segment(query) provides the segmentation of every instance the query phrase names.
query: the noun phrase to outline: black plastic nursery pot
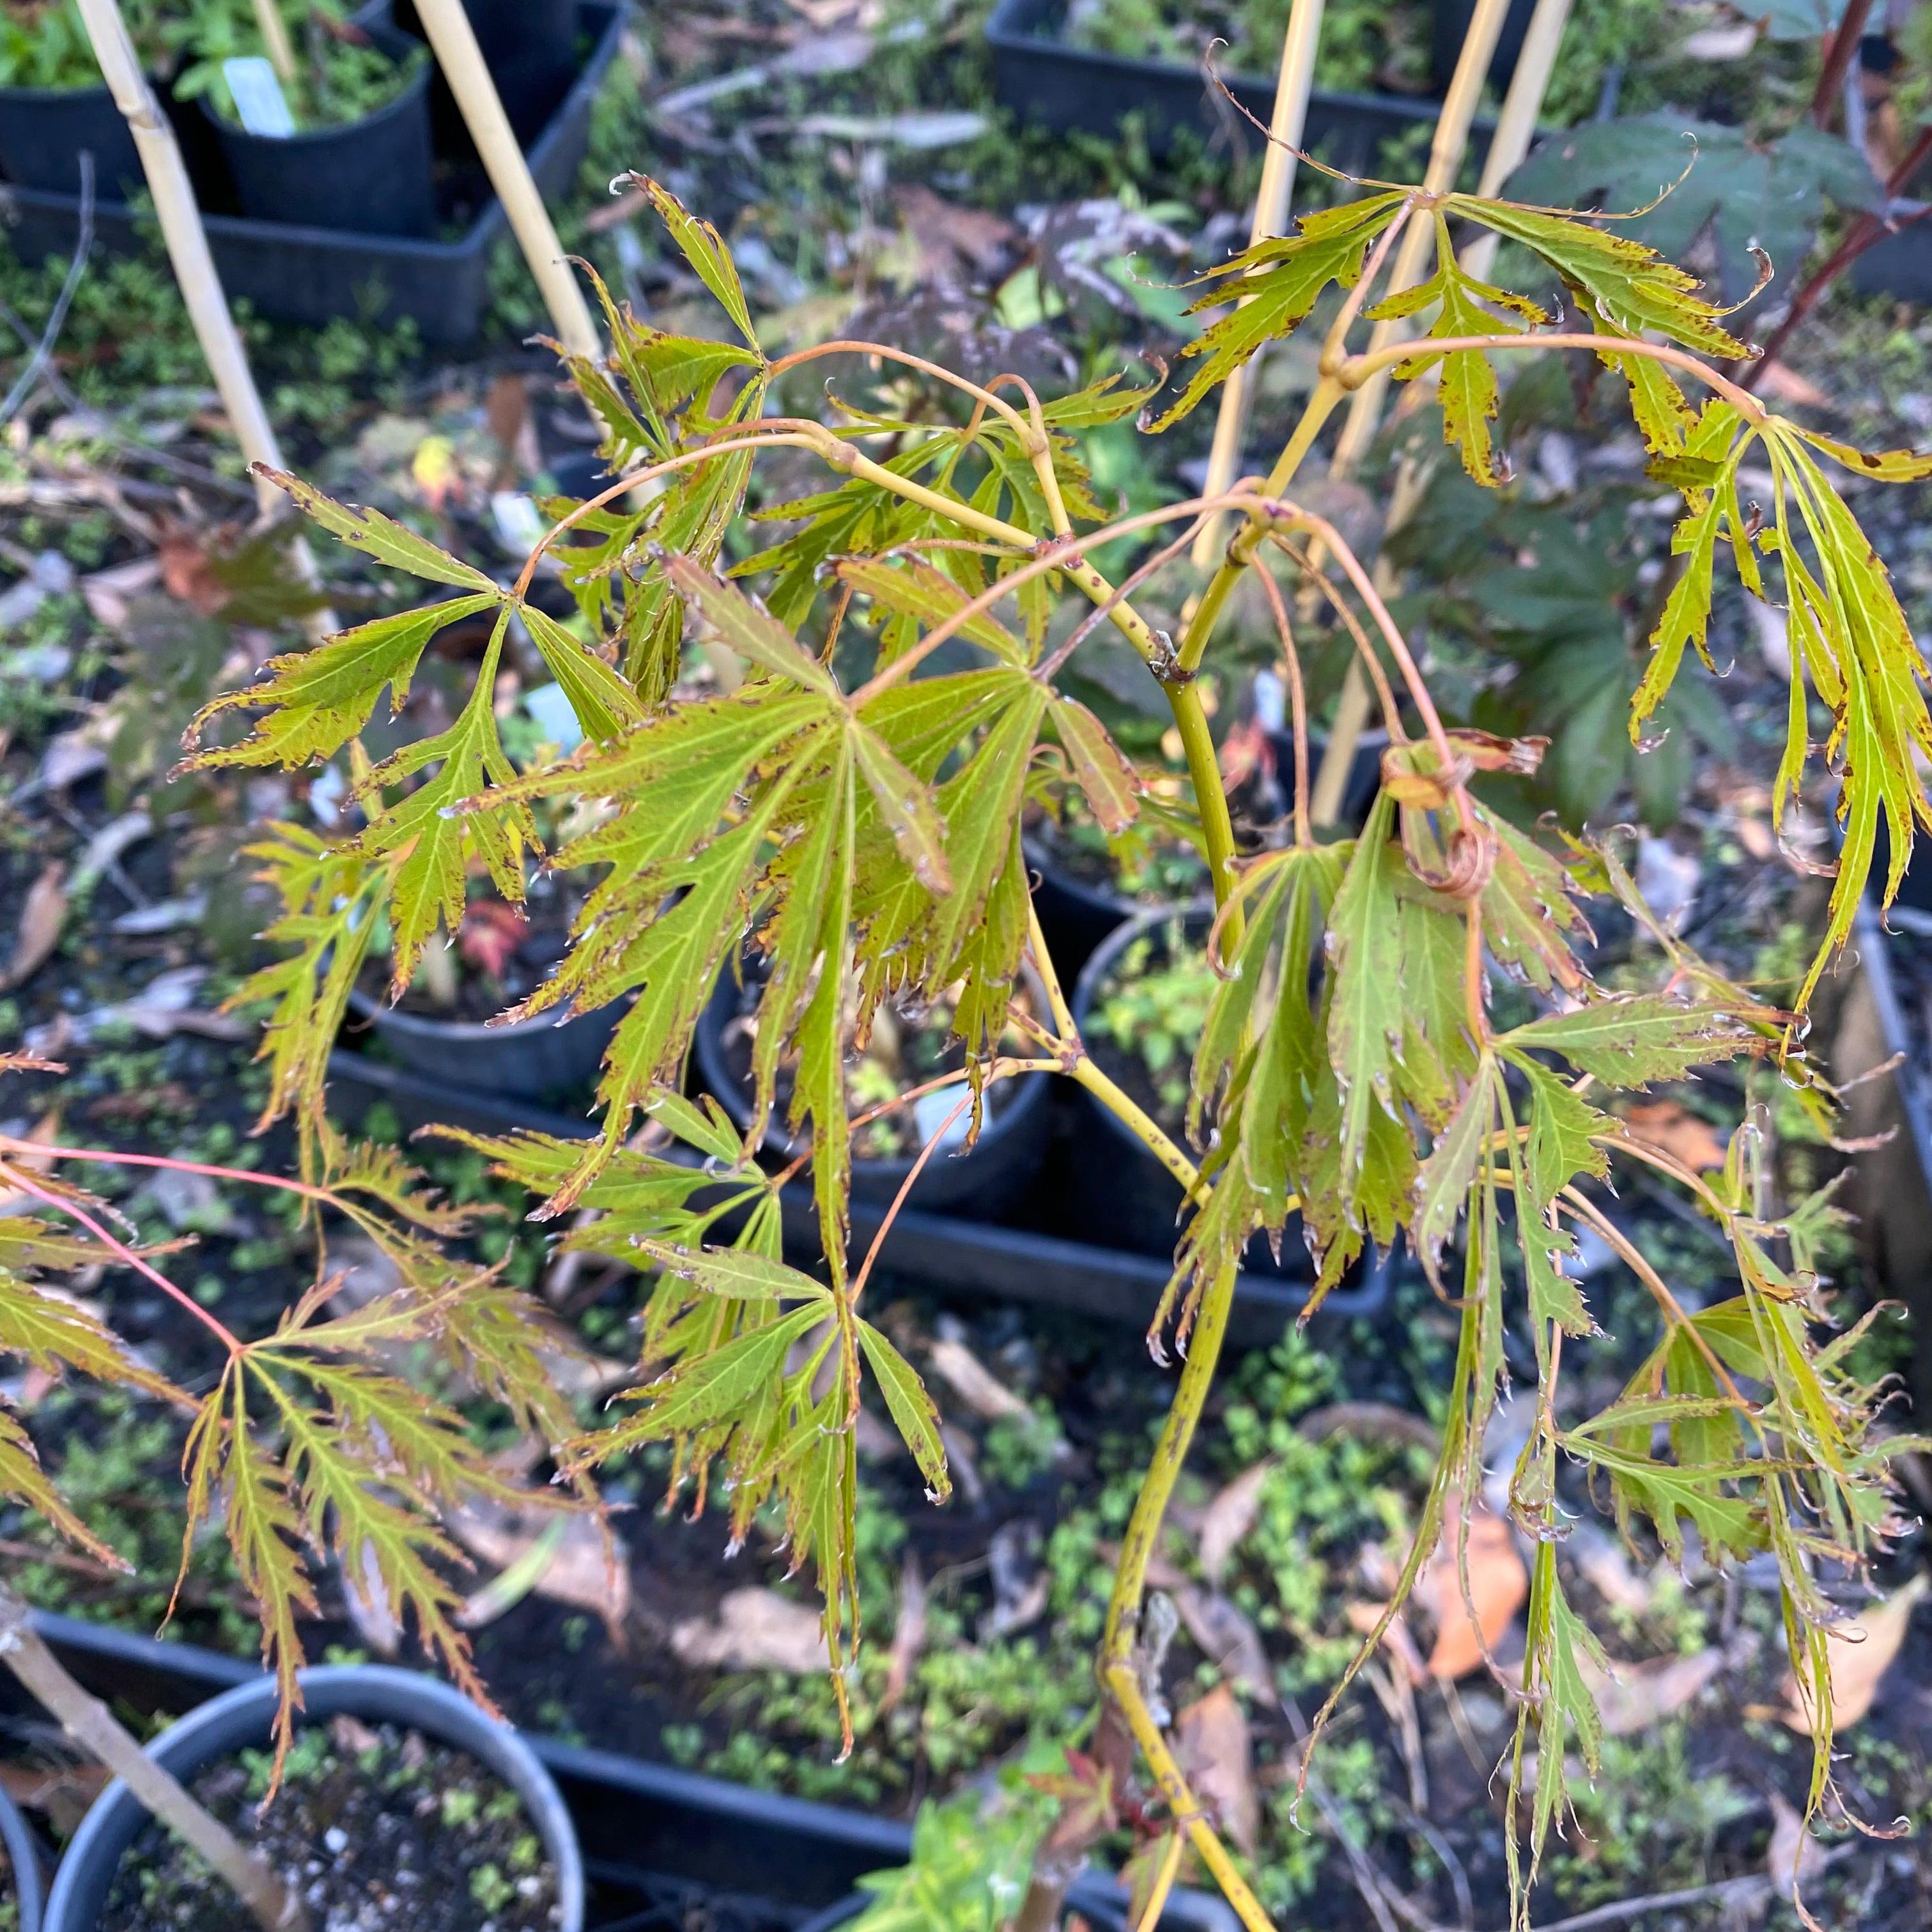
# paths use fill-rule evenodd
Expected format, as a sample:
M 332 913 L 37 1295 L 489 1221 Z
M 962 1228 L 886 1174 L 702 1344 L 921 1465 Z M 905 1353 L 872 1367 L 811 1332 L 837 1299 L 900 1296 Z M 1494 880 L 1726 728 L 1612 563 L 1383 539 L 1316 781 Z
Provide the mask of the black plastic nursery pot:
M 44 1899 L 39 1849 L 35 1836 L 20 1810 L 4 1791 L 0 1791 L 0 1861 L 4 1861 L 19 1932 L 41 1932 Z
M 1073 1143 L 1074 1196 L 1077 1210 L 1094 1225 L 1110 1229 L 1108 1238 L 1153 1256 L 1170 1257 L 1175 1249 L 1185 1196 L 1180 1184 L 1116 1114 L 1082 1088 L 1076 1094 L 1083 1126 Z M 1190 938 L 1204 940 L 1214 920 L 1211 903 L 1185 908 L 1155 908 L 1141 913 L 1118 928 L 1088 961 L 1078 981 L 1072 1004 L 1074 1019 L 1092 1049 L 1089 1019 L 1129 949 L 1143 939 L 1150 940 L 1156 957 L 1166 952 L 1165 938 L 1177 921 Z M 1302 1280 L 1311 1273 L 1298 1216 L 1290 1215 L 1284 1231 L 1278 1264 L 1264 1236 L 1257 1234 L 1250 1243 L 1243 1263 L 1246 1274 Z
M 1113 136 L 1129 116 L 1138 116 L 1151 152 L 1163 153 L 1182 130 L 1210 138 L 1231 128 L 1250 146 L 1263 140 L 1198 68 L 1180 63 L 1141 59 L 1076 48 L 1060 38 L 1067 0 L 1000 0 L 988 25 L 997 98 L 1021 120 L 1050 131 Z M 1384 142 L 1436 122 L 1439 103 L 1396 95 L 1330 93 L 1318 90 L 1310 97 L 1304 144 L 1333 166 L 1357 176 L 1373 173 Z M 1271 115 L 1275 88 L 1274 76 L 1222 74 L 1234 99 L 1265 128 Z M 1485 141 L 1494 130 L 1494 121 L 1480 118 L 1472 124 L 1475 136 Z
M 1387 730 L 1378 728 L 1363 732 L 1357 740 L 1340 804 L 1338 823 L 1352 830 L 1360 827 L 1382 784 L 1382 759 L 1390 742 Z M 1286 730 L 1268 734 L 1282 797 L 1292 800 L 1294 782 L 1294 746 L 1292 732 Z M 1309 734 L 1310 785 L 1312 792 L 1324 760 L 1328 741 L 1324 734 L 1312 730 Z
M 568 1094 L 593 1082 L 620 1011 L 613 1006 L 585 1012 L 555 1009 L 501 1026 L 418 1013 L 371 998 L 358 988 L 352 988 L 348 1004 L 356 1023 L 366 1025 L 403 1065 L 432 1078 L 513 1100 L 536 1100 Z
M 1123 925 L 1148 910 L 1144 904 L 1108 886 L 1082 877 L 1061 862 L 1042 841 L 1028 834 L 1023 838 L 1023 855 L 1030 874 L 1033 902 L 1056 970 L 1064 976 L 1076 978 L 1093 953 Z
M 910 1828 L 900 1822 L 746 1787 L 632 1756 L 496 1730 L 536 1764 L 560 1799 L 581 1859 L 584 1932 L 656 1932 L 656 1928 L 702 1924 L 754 1932 L 793 1932 L 812 1913 L 851 1902 L 860 1876 L 904 1861 L 910 1851 Z M 254 1664 L 186 1645 L 155 1640 L 72 1618 L 36 1613 L 34 1626 L 83 1685 L 118 1708 L 147 1714 L 191 1712 L 241 1687 L 251 1699 L 272 1698 L 272 1688 Z M 1174 1894 L 1161 1922 L 1162 1932 L 1239 1932 L 1232 1913 L 1220 1899 L 1185 1891 Z M 1074 1887 L 1073 1901 L 1096 1927 L 1118 1924 L 1123 1894 L 1098 1874 Z M 22 1708 L 19 1687 L 0 1672 L 0 1711 Z M 521 1794 L 524 1786 L 487 1757 L 483 1761 Z M 140 1828 L 136 1820 L 113 1855 L 118 1858 Z M 86 1832 L 106 1802 L 106 1794 L 81 1828 Z M 266 1724 L 239 1741 L 245 1745 L 266 1736 Z M 482 1758 L 483 1752 L 460 1738 L 450 1742 Z M 436 1730 L 427 1719 L 407 1718 L 420 1730 Z M 434 1681 L 389 1671 L 416 1684 Z
M 214 128 L 223 161 L 244 218 L 288 226 L 326 228 L 380 236 L 427 238 L 435 227 L 434 157 L 429 106 L 431 63 L 418 58 L 417 68 L 397 97 L 378 111 L 351 122 L 280 138 L 254 134 L 219 113 L 204 98 L 201 109 Z M 381 49 L 398 59 L 419 54 L 416 44 L 404 35 L 378 32 L 371 34 Z
M 992 1217 L 1024 1191 L 1040 1166 L 1049 1133 L 1049 1076 L 1035 1072 L 1003 1082 L 1006 1103 L 996 1110 L 989 1101 L 980 1133 L 970 1148 L 937 1151 L 924 1165 L 905 1197 L 908 1207 L 931 1213 L 944 1209 Z M 699 1078 L 742 1130 L 750 1126 L 753 1096 L 730 1058 L 727 1031 L 739 1011 L 742 988 L 735 975 L 724 973 L 696 1031 L 695 1054 Z M 914 1168 L 915 1156 L 892 1160 L 854 1157 L 851 1191 L 854 1202 L 886 1205 L 896 1200 Z M 1046 990 L 1030 965 L 1022 968 L 1022 982 L 1040 1015 L 1048 1012 Z M 766 1133 L 766 1148 L 787 1156 L 800 1150 L 788 1142 L 782 1123 L 775 1121 Z
M 412 321 L 425 344 L 460 347 L 476 338 L 490 305 L 489 262 L 494 247 L 510 236 L 506 214 L 475 170 L 439 170 L 436 228 L 430 238 L 359 232 L 340 225 L 340 208 L 332 205 L 320 225 L 290 226 L 226 212 L 218 157 L 212 180 L 197 171 L 196 187 L 206 192 L 204 224 L 226 292 L 266 318 L 319 327 L 345 316 L 380 326 Z M 532 176 L 547 201 L 567 192 L 586 150 L 592 104 L 619 46 L 626 10 L 619 0 L 584 0 L 578 15 L 584 59 L 564 99 L 527 152 Z M 72 254 L 78 226 L 80 201 L 71 185 L 60 192 L 16 187 L 4 194 L 8 244 L 25 264 Z M 154 244 L 152 218 L 110 201 L 94 209 L 95 246 L 104 254 L 134 254 Z M 184 148 L 211 129 L 199 112 L 182 117 Z
M 382 1666 L 318 1667 L 301 1673 L 303 1724 L 340 1714 L 406 1726 L 478 1761 L 519 1797 L 555 1873 L 559 1897 L 558 1932 L 584 1932 L 586 1876 L 573 1822 L 554 1780 L 526 1742 L 467 1699 L 433 1678 Z M 66 1849 L 47 1902 L 45 1924 L 50 1932 L 94 1932 L 118 1868 L 150 1821 L 148 1814 L 118 1780 L 96 1800 Z M 274 1679 L 258 1675 L 204 1702 L 148 1747 L 148 1754 L 178 1778 L 187 1780 L 225 1757 L 270 1744 L 279 1693 Z
M 22 188 L 77 196 L 81 184 L 80 158 L 84 152 L 92 155 L 96 200 L 124 201 L 145 187 L 143 172 L 131 133 L 106 86 L 66 89 L 0 88 L 0 176 Z

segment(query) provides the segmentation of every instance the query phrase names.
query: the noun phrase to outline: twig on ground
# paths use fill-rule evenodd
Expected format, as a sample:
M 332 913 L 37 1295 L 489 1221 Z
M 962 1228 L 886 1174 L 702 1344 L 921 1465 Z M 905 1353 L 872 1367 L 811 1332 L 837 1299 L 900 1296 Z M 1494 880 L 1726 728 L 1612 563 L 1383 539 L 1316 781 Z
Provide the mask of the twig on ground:
M 80 154 L 81 188 L 78 230 L 73 260 L 40 339 L 27 362 L 0 406 L 0 426 L 10 421 L 32 392 L 49 362 L 88 262 L 94 239 L 94 188 L 93 156 L 85 150 Z

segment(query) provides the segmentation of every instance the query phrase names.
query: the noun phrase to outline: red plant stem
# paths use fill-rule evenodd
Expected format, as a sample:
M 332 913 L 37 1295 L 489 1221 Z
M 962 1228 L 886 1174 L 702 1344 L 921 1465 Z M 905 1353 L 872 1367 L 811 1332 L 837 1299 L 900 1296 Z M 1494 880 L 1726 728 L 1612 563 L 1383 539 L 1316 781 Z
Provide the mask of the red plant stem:
M 131 1166 L 189 1173 L 286 1191 L 328 1204 L 338 1204 L 338 1197 L 327 1189 L 272 1174 L 114 1150 L 77 1148 L 50 1143 L 26 1141 L 0 1134 L 0 1151 L 67 1160 L 88 1160 L 109 1165 Z
M 1810 119 L 1820 130 L 1828 131 L 1840 98 L 1845 79 L 1856 57 L 1870 8 L 1870 0 L 1850 0 L 1845 12 L 1826 46 L 1826 55 L 1810 108 Z
M 873 1239 L 848 1296 L 848 1305 L 855 1307 L 892 1226 L 928 1162 L 953 1124 L 972 1104 L 973 1095 L 964 1094 L 925 1144 L 896 1194 Z
M 208 1329 L 220 1340 L 232 1360 L 244 1353 L 244 1346 L 214 1315 L 154 1268 L 86 1210 L 11 1166 L 0 1162 L 0 1179 L 70 1219 L 91 1234 L 122 1264 L 131 1268 L 159 1288 Z

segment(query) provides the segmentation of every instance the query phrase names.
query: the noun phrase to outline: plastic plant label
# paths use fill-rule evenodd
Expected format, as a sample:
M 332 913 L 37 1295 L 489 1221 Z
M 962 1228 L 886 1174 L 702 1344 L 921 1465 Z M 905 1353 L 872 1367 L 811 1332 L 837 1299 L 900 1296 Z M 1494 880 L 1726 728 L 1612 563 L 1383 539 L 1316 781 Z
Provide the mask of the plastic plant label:
M 491 519 L 498 537 L 507 552 L 520 557 L 527 555 L 547 533 L 549 526 L 530 494 L 518 491 L 504 490 L 494 493 L 490 499 Z
M 552 682 L 530 689 L 524 696 L 524 707 L 546 738 L 566 755 L 583 742 L 584 736 L 568 697 L 560 685 Z
M 913 1110 L 916 1130 L 922 1144 L 938 1135 L 940 1151 L 963 1144 L 970 1130 L 971 1115 L 970 1106 L 962 1108 L 948 1125 L 948 1119 L 965 1096 L 964 1089 L 955 1086 L 922 1095 L 914 1100 Z
M 259 56 L 228 58 L 223 62 L 223 73 L 244 129 L 250 134 L 268 138 L 288 138 L 296 133 L 293 120 L 274 70 L 267 58 Z

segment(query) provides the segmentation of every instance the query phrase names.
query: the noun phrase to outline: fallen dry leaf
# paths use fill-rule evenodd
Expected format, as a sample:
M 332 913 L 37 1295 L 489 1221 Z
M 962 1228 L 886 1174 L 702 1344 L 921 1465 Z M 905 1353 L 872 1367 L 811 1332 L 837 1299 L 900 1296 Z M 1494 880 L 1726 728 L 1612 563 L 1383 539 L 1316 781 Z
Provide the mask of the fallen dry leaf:
M 1593 1525 L 1584 1524 L 1574 1532 L 1568 1548 L 1569 1558 L 1584 1580 L 1611 1606 L 1639 1617 L 1648 1612 L 1654 1593 L 1654 1578 L 1634 1570 L 1623 1544 Z
M 1192 1640 L 1229 1684 L 1245 1684 L 1255 1692 L 1266 1694 L 1273 1684 L 1273 1673 L 1255 1626 L 1243 1611 L 1226 1594 L 1186 1586 L 1174 1592 L 1174 1603 Z
M 988 277 L 1001 266 L 1019 232 L 1012 223 L 1001 216 L 946 200 L 922 184 L 912 183 L 898 189 L 893 197 L 908 230 L 918 246 L 926 278 L 934 284 L 956 285 L 974 276 Z
M 541 1568 L 534 1571 L 527 1587 L 550 1600 L 592 1612 L 602 1619 L 614 1646 L 623 1648 L 632 1604 L 631 1579 L 626 1547 L 620 1539 L 594 1515 L 580 1514 L 560 1518 L 554 1510 L 513 1511 L 478 1496 L 449 1512 L 446 1522 L 453 1535 L 478 1560 L 502 1571 L 528 1561 L 540 1541 L 549 1544 Z
M 925 1646 L 927 1628 L 927 1594 L 922 1570 L 915 1554 L 908 1552 L 902 1566 L 896 1618 L 886 1683 L 878 1706 L 880 1716 L 890 1714 L 902 1701 L 908 1685 L 910 1673 Z
M 1869 1712 L 1882 1678 L 1902 1644 L 1916 1604 L 1928 1588 L 1928 1578 L 1922 1573 L 1890 1597 L 1829 1634 L 1828 1643 L 1834 1734 L 1848 1730 Z M 1808 1735 L 1813 1734 L 1812 1714 L 1804 1708 L 1794 1678 L 1787 1673 L 1784 1688 L 1785 1708 L 1778 1714 L 1788 1728 Z
M 62 1835 L 70 1836 L 110 1779 L 106 1767 L 89 1761 L 48 1766 L 0 1762 L 0 1791 L 18 1805 L 44 1813 Z
M 1600 1670 L 1587 1655 L 1579 1656 L 1579 1668 L 1598 1705 L 1605 1733 L 1617 1737 L 1636 1734 L 1664 1720 L 1693 1701 L 1724 1669 L 1726 1660 L 1724 1650 L 1712 1648 L 1689 1654 L 1652 1658 L 1636 1664 L 1618 1664 L 1610 1673 Z
M 1251 1741 L 1247 1718 L 1232 1690 L 1224 1684 L 1179 1712 L 1174 1726 L 1176 1751 L 1194 1792 L 1238 1850 L 1251 1856 L 1255 1850 L 1260 1826 L 1260 1803 L 1253 1780 Z
M 1413 1600 L 1430 1613 L 1436 1623 L 1437 1636 L 1425 1666 L 1430 1676 L 1441 1679 L 1457 1679 L 1478 1667 L 1493 1652 L 1528 1596 L 1528 1576 L 1508 1522 L 1485 1508 L 1478 1508 L 1469 1518 L 1467 1545 L 1468 1594 L 1466 1600 L 1459 1569 L 1457 1511 L 1448 1512 L 1440 1544 L 1414 1589 Z
M 1774 1788 L 1767 1794 L 1774 1823 L 1766 1857 L 1766 1870 L 1779 1895 L 1790 1901 L 1822 1870 L 1826 1858 L 1823 1849 L 1807 1828 L 1802 1814 Z
M 1384 1630 L 1380 1642 L 1414 1686 L 1428 1682 L 1430 1672 L 1403 1616 L 1399 1612 Z M 1345 1605 L 1344 1616 L 1349 1625 L 1360 1636 L 1366 1636 L 1377 1627 L 1387 1607 L 1386 1604 L 1353 1600 Z
M 58 943 L 69 903 L 64 885 L 65 867 L 61 861 L 50 862 L 40 874 L 26 895 L 16 932 L 11 958 L 4 973 L 0 973 L 0 992 L 8 991 L 25 982 L 51 956 Z
M 1768 361 L 1757 371 L 1760 392 L 1787 404 L 1814 408 L 1826 406 L 1830 400 L 1826 392 L 1805 376 L 1780 361 Z
M 1709 1123 L 1672 1101 L 1636 1103 L 1628 1108 L 1624 1117 L 1626 1130 L 1632 1138 L 1673 1156 L 1694 1172 L 1714 1171 L 1724 1166 L 1726 1146 Z
M 803 1675 L 826 1668 L 827 1654 L 819 1612 L 769 1589 L 750 1586 L 728 1593 L 719 1602 L 715 1619 L 689 1618 L 676 1624 L 670 1633 L 669 1646 L 680 1660 L 692 1667 L 728 1670 L 772 1670 Z
M 928 1359 L 932 1370 L 976 1414 L 988 1422 L 1004 1420 L 1030 1420 L 1034 1413 L 1024 1400 L 1002 1384 L 959 1338 L 948 1336 L 936 1340 L 930 1346 Z
M 1202 1572 L 1210 1585 L 1220 1586 L 1232 1554 L 1254 1526 L 1266 1483 L 1275 1465 L 1264 1460 L 1234 1478 L 1214 1495 L 1201 1516 L 1198 1538 L 1198 1552 Z

